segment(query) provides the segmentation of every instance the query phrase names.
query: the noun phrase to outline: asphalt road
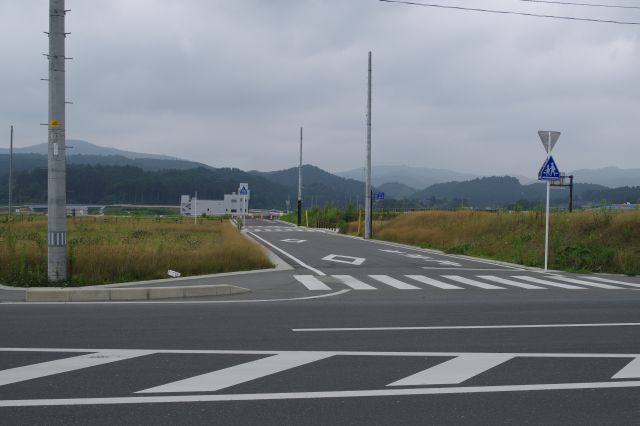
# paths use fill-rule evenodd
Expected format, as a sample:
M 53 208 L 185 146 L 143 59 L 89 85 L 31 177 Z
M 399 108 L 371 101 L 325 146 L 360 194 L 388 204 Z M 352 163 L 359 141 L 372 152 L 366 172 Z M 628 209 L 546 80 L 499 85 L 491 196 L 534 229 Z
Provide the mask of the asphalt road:
M 617 424 L 637 424 L 640 411 L 640 279 L 627 277 L 554 274 L 335 235 L 286 227 L 278 222 L 249 222 L 246 231 L 293 266 L 291 270 L 227 276 L 206 280 L 248 286 L 254 293 L 237 297 L 174 303 L 0 304 L 0 424 L 7 424 L 384 424 Z

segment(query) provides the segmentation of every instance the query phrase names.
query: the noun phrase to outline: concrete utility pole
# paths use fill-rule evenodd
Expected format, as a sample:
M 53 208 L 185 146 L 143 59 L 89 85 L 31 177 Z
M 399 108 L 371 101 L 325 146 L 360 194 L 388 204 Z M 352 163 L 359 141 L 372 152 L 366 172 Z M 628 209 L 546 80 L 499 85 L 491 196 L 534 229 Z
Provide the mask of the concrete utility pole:
M 48 277 L 50 281 L 63 281 L 67 279 L 67 248 L 66 203 L 65 121 L 65 0 L 50 0 L 49 21 L 49 62 L 48 149 Z
M 370 239 L 372 235 L 372 200 L 371 177 L 371 114 L 372 92 L 372 55 L 370 51 L 368 54 L 368 86 L 367 109 L 367 134 L 366 157 L 366 165 L 365 206 L 365 216 L 364 239 Z
M 9 182 L 8 197 L 9 195 L 8 206 L 9 211 L 8 213 L 9 219 L 11 219 L 12 213 L 12 191 L 13 183 L 12 179 L 13 161 L 13 138 L 14 134 L 13 129 L 13 125 L 11 125 L 10 132 L 10 145 L 9 168 Z
M 302 149 L 303 133 L 303 129 L 301 126 L 300 131 L 300 150 L 299 165 L 298 188 L 297 211 L 297 226 L 301 226 L 302 222 Z

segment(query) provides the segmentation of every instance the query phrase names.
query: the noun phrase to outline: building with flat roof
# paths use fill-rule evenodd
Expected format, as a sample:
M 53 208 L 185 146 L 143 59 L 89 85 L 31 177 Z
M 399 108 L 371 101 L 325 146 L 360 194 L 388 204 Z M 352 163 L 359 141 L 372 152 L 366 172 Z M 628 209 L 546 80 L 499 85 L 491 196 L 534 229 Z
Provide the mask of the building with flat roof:
M 225 194 L 223 200 L 212 200 L 200 199 L 186 195 L 181 195 L 180 208 L 180 212 L 181 216 L 199 216 L 203 215 L 210 216 L 219 216 L 223 215 L 240 216 L 248 214 L 250 197 L 250 193 L 247 183 L 241 183 L 237 193 Z

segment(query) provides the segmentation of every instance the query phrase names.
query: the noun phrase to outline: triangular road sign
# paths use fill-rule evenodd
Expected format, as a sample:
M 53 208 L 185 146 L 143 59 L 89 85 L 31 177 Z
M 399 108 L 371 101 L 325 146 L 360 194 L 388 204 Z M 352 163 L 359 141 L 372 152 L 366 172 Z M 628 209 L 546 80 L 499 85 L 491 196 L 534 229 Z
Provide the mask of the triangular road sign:
M 560 136 L 561 133 L 556 131 L 543 131 L 541 129 L 538 133 L 544 148 L 549 154 L 553 149 Z
M 239 193 L 239 195 L 248 195 L 248 191 L 246 187 L 242 186 L 244 187 L 241 187 L 241 189 Z
M 561 179 L 561 175 L 559 170 L 552 156 L 549 157 L 542 166 L 540 170 L 538 175 L 538 179 L 541 180 L 555 181 Z

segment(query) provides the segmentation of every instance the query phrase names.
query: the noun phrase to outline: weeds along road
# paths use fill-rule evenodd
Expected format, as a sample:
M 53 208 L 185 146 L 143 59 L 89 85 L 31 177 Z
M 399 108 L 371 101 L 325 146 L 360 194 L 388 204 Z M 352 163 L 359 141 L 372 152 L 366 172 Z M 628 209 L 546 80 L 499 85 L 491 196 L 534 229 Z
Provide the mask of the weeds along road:
M 211 283 L 222 282 L 250 287 L 254 293 L 231 298 L 163 303 L 0 304 L 0 418 L 4 424 L 279 424 L 634 424 L 639 414 L 640 368 L 640 281 L 626 277 L 545 273 L 510 266 L 289 227 L 283 223 L 249 222 L 246 231 L 289 263 L 293 269 L 201 279 Z

